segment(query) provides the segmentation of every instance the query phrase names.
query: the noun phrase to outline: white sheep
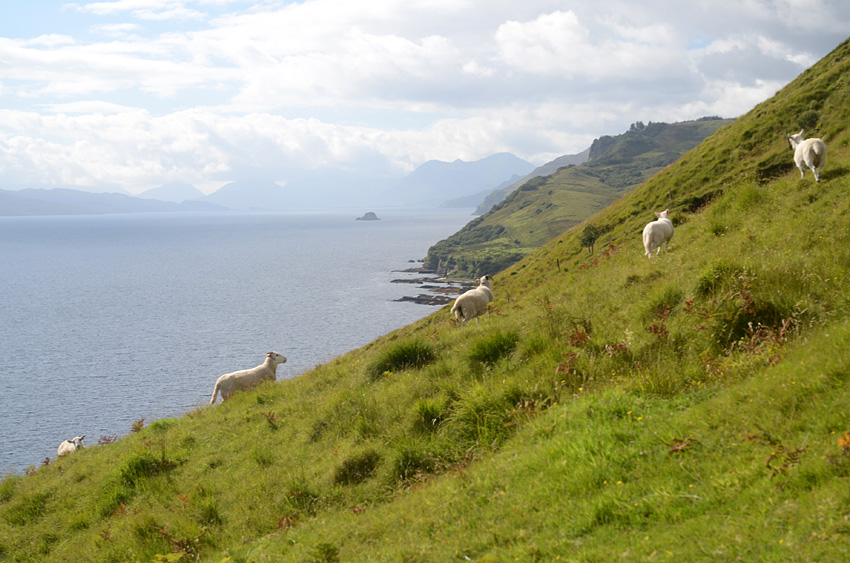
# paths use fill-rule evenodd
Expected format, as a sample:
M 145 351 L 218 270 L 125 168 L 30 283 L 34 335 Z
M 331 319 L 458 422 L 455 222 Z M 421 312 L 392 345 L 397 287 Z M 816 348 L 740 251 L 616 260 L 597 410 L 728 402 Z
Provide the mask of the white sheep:
M 454 314 L 457 321 L 465 325 L 468 321 L 481 315 L 486 312 L 488 304 L 494 301 L 494 295 L 492 289 L 492 276 L 486 275 L 475 281 L 477 287 L 467 291 L 458 297 L 451 309 L 451 313 Z
M 84 448 L 83 442 L 85 435 L 81 436 L 78 436 L 71 439 L 63 441 L 59 446 L 57 451 L 58 457 L 63 457 L 72 453 L 80 449 Z
M 818 138 L 803 139 L 803 129 L 799 133 L 792 135 L 787 133 L 787 138 L 791 147 L 794 151 L 794 160 L 801 173 L 801 179 L 803 179 L 806 168 L 812 171 L 816 181 L 819 183 L 820 171 L 825 163 L 827 149 L 826 145 L 822 139 Z
M 644 229 L 642 237 L 646 256 L 651 259 L 653 251 L 657 249 L 656 255 L 660 254 L 662 244 L 666 253 L 669 241 L 672 239 L 674 232 L 673 224 L 669 218 L 669 208 L 662 212 L 654 212 L 658 219 L 647 224 Z
M 276 352 L 268 352 L 263 364 L 250 369 L 238 371 L 222 375 L 217 379 L 211 399 L 210 404 L 215 403 L 217 395 L 220 391 L 222 400 L 226 400 L 235 392 L 249 389 L 254 387 L 266 380 L 270 380 L 274 381 L 276 378 L 276 369 L 278 365 L 286 362 L 286 358 L 282 355 Z

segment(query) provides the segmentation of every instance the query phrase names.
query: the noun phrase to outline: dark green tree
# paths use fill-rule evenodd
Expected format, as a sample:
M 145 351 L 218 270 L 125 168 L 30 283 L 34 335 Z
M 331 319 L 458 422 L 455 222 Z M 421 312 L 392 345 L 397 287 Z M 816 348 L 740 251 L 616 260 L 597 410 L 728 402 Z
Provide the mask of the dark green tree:
M 603 230 L 596 226 L 591 224 L 586 226 L 581 233 L 579 241 L 582 247 L 589 249 L 589 253 L 593 253 L 593 248 L 595 242 L 603 232 Z

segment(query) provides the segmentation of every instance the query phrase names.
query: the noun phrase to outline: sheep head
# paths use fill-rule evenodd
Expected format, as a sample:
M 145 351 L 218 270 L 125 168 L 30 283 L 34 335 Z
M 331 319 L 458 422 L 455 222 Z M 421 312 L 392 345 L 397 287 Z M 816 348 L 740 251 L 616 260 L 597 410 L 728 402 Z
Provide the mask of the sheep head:
M 267 358 L 272 360 L 275 365 L 284 363 L 288 360 L 284 356 L 276 352 L 268 352 L 266 355 Z

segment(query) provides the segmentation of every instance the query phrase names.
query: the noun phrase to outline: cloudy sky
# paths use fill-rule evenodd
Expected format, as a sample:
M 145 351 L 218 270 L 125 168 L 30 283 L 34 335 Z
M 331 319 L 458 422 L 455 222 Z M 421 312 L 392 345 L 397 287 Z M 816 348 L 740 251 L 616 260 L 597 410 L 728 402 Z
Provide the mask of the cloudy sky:
M 429 160 L 476 160 L 498 152 L 510 152 L 537 165 L 564 154 L 580 153 L 599 135 L 623 133 L 633 121 L 679 121 L 710 115 L 737 117 L 772 95 L 849 36 L 850 2 L 843 0 L 640 1 L 474 0 L 88 0 L 5 2 L 0 9 L 0 188 L 72 186 L 83 189 L 139 192 L 171 182 L 188 182 L 208 193 L 233 180 L 260 177 L 283 183 L 318 170 L 367 177 L 400 177 Z

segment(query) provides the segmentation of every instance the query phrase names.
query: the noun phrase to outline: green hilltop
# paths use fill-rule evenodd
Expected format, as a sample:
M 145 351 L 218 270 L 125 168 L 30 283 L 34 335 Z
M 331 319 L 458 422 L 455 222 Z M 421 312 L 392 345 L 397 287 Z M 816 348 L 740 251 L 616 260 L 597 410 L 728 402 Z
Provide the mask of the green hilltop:
M 671 124 L 636 122 L 627 133 L 615 136 L 604 136 L 595 140 L 589 150 L 588 160 L 581 164 L 563 166 L 552 174 L 529 179 L 519 186 L 509 186 L 503 198 L 456 233 L 432 246 L 425 259 L 425 266 L 441 273 L 474 276 L 497 273 L 534 252 L 552 239 L 598 212 L 676 160 L 732 120 L 715 117 L 707 117 L 698 120 Z
M 850 559 L 850 292 L 850 156 L 850 42 L 845 42 L 773 97 L 725 127 L 633 191 L 496 276 L 490 314 L 461 328 L 450 317 L 448 307 L 300 376 L 237 395 L 222 405 L 198 409 L 183 417 L 156 421 L 113 443 L 95 446 L 0 482 L 0 561 L 422 562 L 471 561 L 841 561 Z M 785 135 L 803 128 L 825 140 L 830 150 L 820 183 L 798 176 Z M 668 253 L 648 261 L 639 234 L 654 212 L 669 207 L 677 228 Z M 606 226 L 592 254 L 580 245 L 581 229 L 589 225 Z

